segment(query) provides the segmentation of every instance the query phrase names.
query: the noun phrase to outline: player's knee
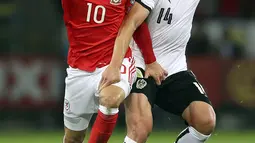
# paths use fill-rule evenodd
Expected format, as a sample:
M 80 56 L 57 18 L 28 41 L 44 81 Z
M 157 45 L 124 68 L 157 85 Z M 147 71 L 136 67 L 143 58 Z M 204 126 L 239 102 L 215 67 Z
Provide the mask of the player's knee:
M 83 143 L 83 141 L 85 137 L 85 131 L 72 131 L 66 128 L 65 130 L 65 134 L 64 139 L 63 138 L 64 143 Z
M 120 96 L 115 94 L 116 95 L 106 95 L 102 94 L 99 99 L 100 105 L 104 106 L 108 108 L 118 108 L 121 102 L 122 102 L 120 98 Z
M 99 99 L 100 105 L 104 106 L 108 108 L 118 108 L 119 106 L 125 98 L 125 92 L 121 88 L 114 86 L 110 86 L 106 88 L 101 91 L 100 94 Z
M 215 119 L 211 117 L 206 116 L 204 117 L 196 117 L 199 119 L 194 120 L 193 125 L 200 133 L 207 134 L 211 134 L 213 131 L 215 127 Z
M 216 125 L 216 116 L 214 111 L 212 107 L 208 104 L 204 102 L 197 102 L 195 103 L 190 105 L 190 111 L 191 121 L 190 125 L 191 125 L 198 131 L 203 134 L 211 134 L 213 131 Z

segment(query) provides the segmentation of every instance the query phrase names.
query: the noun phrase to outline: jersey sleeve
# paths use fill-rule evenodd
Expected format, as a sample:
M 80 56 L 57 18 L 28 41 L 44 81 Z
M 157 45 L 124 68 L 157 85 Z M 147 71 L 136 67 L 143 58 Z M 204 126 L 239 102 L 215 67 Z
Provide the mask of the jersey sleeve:
M 154 54 L 152 46 L 152 42 L 148 27 L 147 23 L 143 22 L 137 29 L 134 33 L 133 36 L 133 38 L 136 43 L 140 49 L 142 54 L 143 55 L 145 64 L 150 64 L 156 61 L 156 58 Z
M 156 0 L 136 0 L 136 2 L 137 2 L 142 5 L 142 6 L 150 11 L 154 8 L 156 4 Z
M 125 6 L 126 11 L 125 11 L 126 13 L 127 15 L 133 5 L 132 0 L 127 0 Z

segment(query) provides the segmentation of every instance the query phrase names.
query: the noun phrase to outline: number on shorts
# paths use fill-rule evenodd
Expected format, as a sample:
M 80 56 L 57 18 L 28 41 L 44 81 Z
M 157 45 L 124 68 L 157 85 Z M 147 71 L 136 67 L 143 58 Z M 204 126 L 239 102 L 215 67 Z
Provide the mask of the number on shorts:
M 126 74 L 127 70 L 126 66 L 123 64 L 122 63 L 121 70 L 121 74 Z
M 94 22 L 99 24 L 104 22 L 106 11 L 105 7 L 101 5 L 96 5 L 98 6 L 95 6 L 93 18 Z M 92 9 L 92 3 L 87 3 L 88 9 L 86 21 L 89 22 L 90 22 Z M 101 9 L 101 18 L 99 19 L 97 18 L 99 9 Z
M 205 91 L 201 84 L 197 82 L 193 82 L 193 84 L 197 87 L 201 94 L 205 94 Z

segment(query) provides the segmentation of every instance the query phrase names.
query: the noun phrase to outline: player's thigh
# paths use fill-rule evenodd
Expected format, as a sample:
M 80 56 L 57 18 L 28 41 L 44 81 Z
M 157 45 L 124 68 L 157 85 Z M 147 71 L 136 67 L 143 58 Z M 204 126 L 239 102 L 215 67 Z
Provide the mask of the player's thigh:
M 156 95 L 157 87 L 157 86 L 153 78 L 146 78 L 148 79 L 143 78 L 144 76 L 144 70 L 140 68 L 137 68 L 137 78 L 133 85 L 130 96 L 127 97 L 124 103 L 125 107 L 126 115 L 126 120 L 128 131 L 138 127 L 138 128 L 142 128 L 142 126 L 145 131 L 147 127 L 149 133 L 152 128 L 152 117 L 151 108 L 153 107 Z
M 132 84 L 135 82 L 136 78 L 136 70 L 134 58 L 130 57 L 131 58 L 124 58 L 123 63 L 122 61 L 121 72 L 121 78 L 120 82 L 113 84 L 113 85 L 118 87 L 122 89 L 124 92 L 125 98 L 129 95 L 132 88 Z
M 135 123 L 136 124 L 138 120 L 146 119 L 150 120 L 151 117 L 152 119 L 151 107 L 150 103 L 148 101 L 147 97 L 142 93 L 132 93 L 131 95 L 126 98 L 124 102 L 126 117 L 127 124 L 131 123 L 131 124 Z
M 67 70 L 67 74 L 68 74 L 65 81 L 66 85 L 65 92 L 64 109 L 63 114 L 64 112 L 64 121 L 65 127 L 73 131 L 81 131 L 85 130 L 88 126 L 92 115 L 98 110 L 98 100 L 96 96 L 95 98 L 96 89 L 97 91 L 96 82 L 100 79 L 96 79 L 95 74 L 93 75 L 90 73 L 85 72 L 77 69 L 68 68 Z
M 121 102 L 123 102 L 125 98 L 129 95 L 132 87 L 132 85 L 136 78 L 136 71 L 134 59 L 130 57 L 131 58 L 124 58 L 121 68 L 121 77 L 120 82 L 113 84 L 103 89 L 99 94 L 99 100 L 101 105 L 109 107 L 115 108 L 119 106 Z M 105 66 L 101 72 L 101 74 L 102 74 L 105 68 Z
M 166 111 L 182 117 L 183 112 L 187 109 L 191 103 L 196 101 L 200 101 L 209 105 L 211 104 L 209 99 L 206 94 L 202 86 L 198 81 L 191 71 L 184 71 L 177 73 L 167 78 L 164 82 L 162 86 L 157 94 L 156 103 L 158 106 Z
M 157 87 L 155 80 L 151 77 L 147 78 L 144 78 L 144 73 L 145 71 L 141 68 L 138 67 L 137 70 L 137 78 L 133 85 L 132 84 L 132 88 L 131 93 L 142 93 L 138 95 L 143 95 L 147 97 L 147 101 L 150 103 L 151 107 L 153 107 L 157 95 L 156 94 L 158 89 L 158 85 Z M 131 97 L 134 98 L 139 98 L 137 97 Z

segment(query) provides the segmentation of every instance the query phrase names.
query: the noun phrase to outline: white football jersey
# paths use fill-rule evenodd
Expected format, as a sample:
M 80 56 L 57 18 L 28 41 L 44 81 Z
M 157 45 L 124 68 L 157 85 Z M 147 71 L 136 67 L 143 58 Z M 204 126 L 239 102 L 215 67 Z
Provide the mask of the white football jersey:
M 168 71 L 169 75 L 182 71 L 187 70 L 186 55 L 185 56 L 186 46 L 190 37 L 191 33 L 192 23 L 195 11 L 198 4 L 200 0 L 138 0 L 136 1 L 149 10 L 150 10 L 150 14 L 147 19 L 148 24 L 151 36 L 153 46 L 153 50 L 157 59 L 157 61 L 164 69 Z M 131 42 L 130 46 L 132 47 L 134 57 L 135 57 L 137 67 L 145 68 L 144 60 L 142 55 L 140 51 L 135 42 Z

